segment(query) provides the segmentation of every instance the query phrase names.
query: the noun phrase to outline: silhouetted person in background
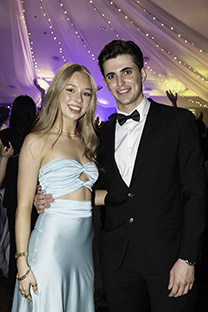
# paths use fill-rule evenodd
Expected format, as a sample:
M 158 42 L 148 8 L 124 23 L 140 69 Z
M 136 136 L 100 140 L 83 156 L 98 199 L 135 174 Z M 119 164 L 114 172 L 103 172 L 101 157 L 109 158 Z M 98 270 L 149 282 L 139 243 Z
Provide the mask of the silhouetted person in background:
M 36 118 L 36 107 L 35 103 L 32 98 L 26 95 L 21 95 L 16 98 L 13 103 L 11 111 L 10 122 L 9 127 L 5 129 L 0 132 L 0 138 L 4 146 L 8 146 L 10 141 L 14 151 L 13 156 L 9 158 L 7 165 L 4 184 L 5 186 L 5 191 L 3 203 L 4 206 L 7 210 L 8 219 L 9 223 L 10 239 L 10 251 L 9 270 L 8 275 L 9 293 L 12 298 L 13 295 L 16 277 L 16 267 L 15 254 L 16 250 L 15 243 L 15 215 L 17 204 L 17 186 L 18 164 L 19 155 L 22 144 L 25 137 L 30 131 L 32 126 L 33 126 Z M 33 211 L 34 215 L 34 220 L 36 217 L 36 211 Z M 28 176 L 28 183 L 30 178 Z
M 5 172 L 7 166 L 7 162 L 8 160 L 12 155 L 13 154 L 12 147 L 8 149 L 8 147 L 4 147 L 4 146 L 0 140 L 0 148 L 1 152 L 0 161 L 0 269 L 2 269 L 2 272 L 5 277 L 9 276 L 8 275 L 9 257 L 9 238 L 8 221 L 6 209 L 3 206 L 4 191 L 5 191 L 3 180 L 4 180 Z M 9 115 L 10 111 L 9 107 L 1 106 L 0 107 L 0 131 L 8 127 Z

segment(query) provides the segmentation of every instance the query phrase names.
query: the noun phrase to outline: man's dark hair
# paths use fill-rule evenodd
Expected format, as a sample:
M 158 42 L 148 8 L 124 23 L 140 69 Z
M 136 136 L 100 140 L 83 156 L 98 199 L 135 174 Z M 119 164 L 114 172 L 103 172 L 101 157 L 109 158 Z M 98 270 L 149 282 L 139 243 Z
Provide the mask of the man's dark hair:
M 143 54 L 139 47 L 132 41 L 113 40 L 104 47 L 98 57 L 98 64 L 102 73 L 103 77 L 104 75 L 104 71 L 103 66 L 104 62 L 105 62 L 110 59 L 115 58 L 119 55 L 124 55 L 122 54 L 131 55 L 133 59 L 133 61 L 138 67 L 140 71 L 143 67 Z

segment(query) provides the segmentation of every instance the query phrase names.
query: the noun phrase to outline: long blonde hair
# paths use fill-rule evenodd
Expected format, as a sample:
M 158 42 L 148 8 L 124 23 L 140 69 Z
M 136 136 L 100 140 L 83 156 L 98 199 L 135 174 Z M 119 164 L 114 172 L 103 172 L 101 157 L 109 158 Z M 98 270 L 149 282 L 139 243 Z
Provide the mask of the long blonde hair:
M 92 91 L 90 102 L 89 106 L 86 112 L 77 122 L 77 130 L 81 137 L 84 143 L 84 155 L 91 161 L 96 162 L 96 152 L 99 142 L 97 135 L 96 135 L 94 126 L 95 122 L 95 114 L 97 105 L 96 92 L 96 88 L 94 80 L 88 69 L 84 66 L 79 64 L 73 63 L 68 63 L 61 67 L 58 71 L 53 79 L 51 84 L 47 92 L 45 99 L 45 105 L 42 111 L 39 120 L 31 131 L 38 134 L 43 135 L 47 134 L 53 127 L 56 121 L 59 120 L 60 127 L 57 139 L 56 140 L 53 145 L 54 145 L 62 133 L 63 129 L 63 120 L 62 113 L 60 107 L 60 96 L 68 81 L 72 76 L 76 72 L 80 72 L 85 74 L 89 77 L 91 85 Z

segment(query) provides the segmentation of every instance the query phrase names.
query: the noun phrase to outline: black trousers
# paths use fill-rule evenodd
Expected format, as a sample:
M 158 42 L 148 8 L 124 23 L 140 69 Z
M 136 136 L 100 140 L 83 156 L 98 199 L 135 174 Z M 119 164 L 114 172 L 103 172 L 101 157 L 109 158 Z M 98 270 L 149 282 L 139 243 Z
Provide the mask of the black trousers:
M 137 267 L 132 254 L 131 246 L 129 246 L 125 257 L 119 269 L 115 271 L 102 270 L 103 287 L 110 312 L 145 312 L 150 310 L 147 310 L 147 303 L 150 303 L 152 312 L 196 312 L 195 304 L 196 294 L 196 286 L 186 295 L 175 298 L 168 298 L 169 290 L 168 292 L 169 272 L 166 274 L 149 274 L 141 272 Z

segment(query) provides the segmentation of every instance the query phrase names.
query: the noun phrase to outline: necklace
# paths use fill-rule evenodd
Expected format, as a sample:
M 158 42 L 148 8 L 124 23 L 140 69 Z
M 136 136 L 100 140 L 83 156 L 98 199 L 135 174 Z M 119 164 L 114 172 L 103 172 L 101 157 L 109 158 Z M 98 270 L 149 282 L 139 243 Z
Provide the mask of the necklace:
M 60 133 L 64 135 L 72 137 L 76 137 L 80 135 L 79 134 L 78 132 L 72 133 L 62 130 L 61 132 L 55 125 L 53 128 L 59 131 L 60 131 Z

